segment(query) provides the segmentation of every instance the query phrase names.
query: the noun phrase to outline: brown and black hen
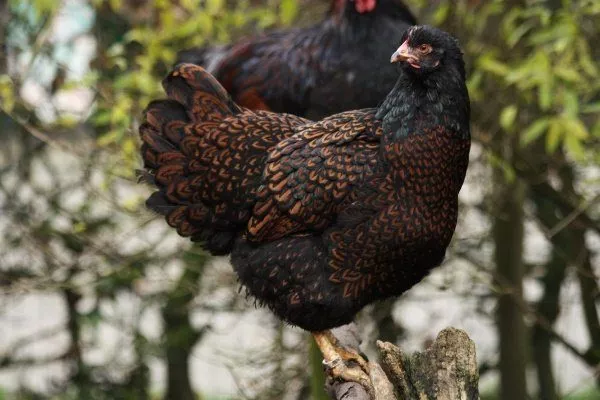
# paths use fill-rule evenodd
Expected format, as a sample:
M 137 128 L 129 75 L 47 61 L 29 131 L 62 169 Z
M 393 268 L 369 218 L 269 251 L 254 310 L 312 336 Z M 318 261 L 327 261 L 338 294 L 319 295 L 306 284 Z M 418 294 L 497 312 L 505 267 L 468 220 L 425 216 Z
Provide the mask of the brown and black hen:
M 262 36 L 242 40 L 232 45 L 219 48 L 212 47 L 188 50 L 180 53 L 178 62 L 187 62 L 205 66 L 222 84 L 238 105 L 248 108 L 290 113 L 312 119 L 319 119 L 332 114 L 348 110 L 369 107 L 376 107 L 394 85 L 397 75 L 393 67 L 389 63 L 389 49 L 398 44 L 397 40 L 409 26 L 417 24 L 415 18 L 401 0 L 332 0 L 330 10 L 324 21 L 309 28 L 271 32 Z
M 397 64 L 397 82 L 380 107 L 345 112 L 314 122 L 289 114 L 247 110 L 235 104 L 215 78 L 200 67 L 190 64 L 179 65 L 163 82 L 168 99 L 151 102 L 139 131 L 143 141 L 142 152 L 148 179 L 159 188 L 147 201 L 148 207 L 163 215 L 179 234 L 190 237 L 215 254 L 231 254 L 232 264 L 246 290 L 283 320 L 315 333 L 347 323 L 367 304 L 405 292 L 441 263 L 457 222 L 458 194 L 466 173 L 470 143 L 470 111 L 463 59 L 457 42 L 451 35 L 430 26 L 411 27 L 404 35 L 391 61 Z M 326 333 L 314 334 L 327 359 L 352 358 L 333 349 Z

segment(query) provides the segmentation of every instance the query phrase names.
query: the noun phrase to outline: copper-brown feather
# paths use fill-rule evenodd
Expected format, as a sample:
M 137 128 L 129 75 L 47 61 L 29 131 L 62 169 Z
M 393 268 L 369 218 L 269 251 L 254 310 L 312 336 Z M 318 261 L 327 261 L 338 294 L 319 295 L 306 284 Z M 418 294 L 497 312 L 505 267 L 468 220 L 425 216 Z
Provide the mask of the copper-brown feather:
M 193 240 L 205 242 L 208 249 L 219 255 L 230 251 L 233 239 L 238 231 L 243 230 L 251 214 L 254 194 L 258 189 L 269 150 L 293 133 L 293 126 L 308 122 L 296 116 L 243 109 L 232 102 L 224 89 L 213 77 L 200 67 L 183 64 L 173 71 L 162 83 L 169 99 L 152 102 L 147 108 L 144 121 L 140 128 L 143 143 L 142 152 L 145 167 L 150 170 L 159 189 L 148 199 L 148 207 L 166 216 L 167 222 L 183 236 L 191 236 Z
M 148 199 L 148 206 L 164 215 L 177 232 L 203 242 L 205 247 L 215 254 L 231 253 L 232 265 L 246 290 L 286 321 L 315 332 L 350 322 L 357 311 L 368 303 L 405 292 L 441 263 L 457 222 L 458 194 L 464 180 L 470 147 L 469 108 L 462 55 L 454 38 L 430 26 L 410 29 L 402 45 L 417 46 L 425 41 L 436 48 L 415 73 L 407 62 L 399 71 L 398 83 L 378 108 L 343 112 L 314 123 L 288 114 L 243 109 L 234 104 L 214 78 L 200 67 L 183 64 L 163 82 L 169 99 L 151 103 L 140 131 L 144 142 L 142 151 L 149 177 L 160 189 Z
M 391 89 L 397 77 L 395 68 L 388 63 L 390 51 L 405 30 L 416 23 L 415 17 L 401 0 L 377 0 L 373 9 L 368 12 L 360 12 L 355 0 L 330 0 L 331 8 L 324 20 L 308 27 L 274 31 L 255 37 L 246 37 L 237 42 L 227 46 L 187 50 L 180 53 L 177 62 L 188 62 L 204 66 L 211 71 L 229 92 L 236 103 L 247 108 L 290 113 L 314 119 L 319 119 L 342 111 L 367 107 L 375 107 Z
M 309 230 L 315 232 L 321 231 L 330 225 L 344 199 L 357 183 L 377 165 L 381 126 L 374 119 L 374 108 L 341 113 L 318 122 L 305 126 L 295 135 L 282 141 L 271 152 L 264 174 L 265 184 L 257 194 L 258 201 L 249 224 L 249 239 L 255 241 L 274 240 L 296 232 Z

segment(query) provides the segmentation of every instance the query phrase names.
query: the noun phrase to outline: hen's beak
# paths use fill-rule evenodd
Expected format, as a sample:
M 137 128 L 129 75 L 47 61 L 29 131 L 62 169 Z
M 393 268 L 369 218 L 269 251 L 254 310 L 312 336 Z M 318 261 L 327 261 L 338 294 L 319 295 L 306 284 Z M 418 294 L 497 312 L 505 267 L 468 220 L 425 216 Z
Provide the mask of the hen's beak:
M 419 64 L 419 59 L 415 55 L 411 54 L 410 47 L 407 40 L 392 54 L 390 61 L 392 63 L 396 63 L 402 61 L 407 61 L 412 64 Z

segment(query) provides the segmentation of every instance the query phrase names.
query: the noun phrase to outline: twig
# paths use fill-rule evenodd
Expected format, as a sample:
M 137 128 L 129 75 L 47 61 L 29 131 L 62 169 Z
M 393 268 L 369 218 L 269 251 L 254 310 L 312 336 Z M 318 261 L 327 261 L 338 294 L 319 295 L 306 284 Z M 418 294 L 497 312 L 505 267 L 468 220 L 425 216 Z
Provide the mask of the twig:
M 586 211 L 597 202 L 600 201 L 600 194 L 593 198 L 588 201 L 581 204 L 562 220 L 553 227 L 546 232 L 546 236 L 550 239 L 573 222 L 582 214 Z

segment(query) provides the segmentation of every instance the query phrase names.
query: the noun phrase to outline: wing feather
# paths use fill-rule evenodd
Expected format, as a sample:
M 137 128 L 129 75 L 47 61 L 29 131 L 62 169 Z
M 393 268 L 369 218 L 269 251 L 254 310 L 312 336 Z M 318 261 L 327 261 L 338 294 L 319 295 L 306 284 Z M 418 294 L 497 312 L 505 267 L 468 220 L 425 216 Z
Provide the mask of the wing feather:
M 335 220 L 339 207 L 358 182 L 362 181 L 373 171 L 379 160 L 378 152 L 381 132 L 379 121 L 375 120 L 375 109 L 367 109 L 338 114 L 316 123 L 303 126 L 297 130 L 296 134 L 279 143 L 270 153 L 265 169 L 262 188 L 257 192 L 258 201 L 253 210 L 253 216 L 248 224 L 249 238 L 257 241 L 272 240 L 294 233 L 306 231 L 322 231 Z

